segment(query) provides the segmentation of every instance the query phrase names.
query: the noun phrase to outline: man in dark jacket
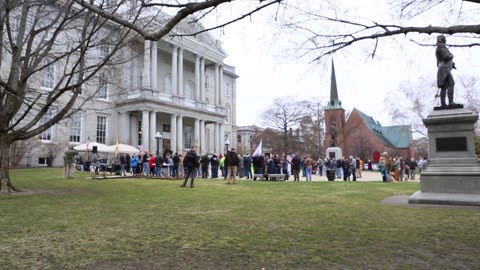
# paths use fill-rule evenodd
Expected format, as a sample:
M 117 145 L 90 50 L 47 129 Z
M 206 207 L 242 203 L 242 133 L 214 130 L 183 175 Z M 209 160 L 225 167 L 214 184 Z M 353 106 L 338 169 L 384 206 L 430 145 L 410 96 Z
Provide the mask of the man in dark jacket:
M 261 156 L 255 156 L 252 158 L 252 162 L 254 167 L 254 174 L 264 174 L 265 162 L 265 161 L 264 157 L 260 155 Z M 253 178 L 254 182 L 256 179 L 255 175 Z
M 218 157 L 215 152 L 210 159 L 211 171 L 211 178 L 218 178 L 218 171 L 219 161 Z
M 208 178 L 208 166 L 210 162 L 209 156 L 205 154 L 202 158 L 200 162 L 201 164 L 201 168 L 202 178 Z
M 197 148 L 196 146 L 192 146 L 191 150 L 186 154 L 184 162 L 184 166 L 186 166 L 186 171 L 184 183 L 180 186 L 182 187 L 186 187 L 189 178 L 191 178 L 191 180 L 190 187 L 193 188 L 194 186 L 194 180 L 196 169 L 197 169 L 199 165 L 199 161 L 198 157 L 196 153 Z
M 298 155 L 295 155 L 292 159 L 292 172 L 294 176 L 294 181 L 299 181 L 299 175 L 301 168 L 301 160 Z
M 248 154 L 244 157 L 244 175 L 246 175 L 247 179 L 251 179 L 252 178 L 252 174 L 251 169 L 252 160 Z
M 227 154 L 226 157 L 225 161 L 225 165 L 227 168 L 227 172 L 228 180 L 227 184 L 235 184 L 237 171 L 237 167 L 239 162 L 238 156 L 233 147 Z

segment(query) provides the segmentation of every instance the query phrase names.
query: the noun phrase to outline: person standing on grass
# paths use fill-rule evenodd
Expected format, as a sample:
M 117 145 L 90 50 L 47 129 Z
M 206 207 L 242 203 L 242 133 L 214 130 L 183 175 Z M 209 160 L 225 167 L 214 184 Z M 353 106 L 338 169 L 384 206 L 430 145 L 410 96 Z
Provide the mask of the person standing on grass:
M 227 152 L 227 154 L 225 158 L 224 165 L 227 169 L 227 174 L 228 180 L 227 184 L 235 184 L 236 180 L 237 167 L 239 162 L 237 153 L 236 153 L 234 148 L 231 148 L 231 150 Z
M 208 178 L 208 168 L 210 161 L 210 159 L 206 153 L 202 158 L 200 162 L 201 164 L 201 174 L 204 179 Z
M 198 146 L 192 146 L 190 151 L 186 154 L 184 158 L 185 160 L 185 164 L 186 170 L 184 183 L 180 186 L 182 187 L 186 187 L 189 178 L 191 178 L 190 188 L 194 188 L 194 179 L 196 172 L 197 169 L 199 165 L 199 159 L 196 153 L 197 147 Z
M 304 164 L 305 169 L 306 181 L 312 181 L 312 169 L 314 161 L 313 160 L 310 156 L 310 154 L 308 154 L 305 159 Z
M 218 171 L 219 163 L 219 159 L 216 154 L 217 153 L 213 153 L 212 157 L 210 158 L 211 174 L 211 178 L 218 178 Z
M 295 155 L 292 159 L 292 172 L 294 177 L 294 181 L 299 181 L 299 175 L 301 168 L 301 160 L 298 155 Z

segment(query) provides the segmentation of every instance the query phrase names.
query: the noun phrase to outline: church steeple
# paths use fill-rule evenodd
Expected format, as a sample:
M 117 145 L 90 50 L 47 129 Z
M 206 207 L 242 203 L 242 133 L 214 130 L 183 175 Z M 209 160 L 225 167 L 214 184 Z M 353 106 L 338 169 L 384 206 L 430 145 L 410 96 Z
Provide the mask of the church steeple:
M 331 80 L 330 99 L 325 109 L 327 110 L 332 109 L 343 109 L 341 105 L 341 102 L 338 97 L 338 93 L 336 79 L 334 64 L 334 62 L 332 58 L 332 63 Z

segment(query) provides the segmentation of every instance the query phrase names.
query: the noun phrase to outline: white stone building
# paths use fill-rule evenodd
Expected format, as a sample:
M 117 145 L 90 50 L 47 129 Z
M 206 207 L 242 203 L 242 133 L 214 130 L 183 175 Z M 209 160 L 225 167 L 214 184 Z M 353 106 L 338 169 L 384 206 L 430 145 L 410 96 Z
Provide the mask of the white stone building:
M 217 152 L 222 154 L 226 148 L 225 140 L 231 141 L 230 147 L 236 147 L 236 81 L 237 77 L 234 66 L 226 65 L 224 61 L 227 55 L 218 42 L 208 32 L 196 36 L 172 37 L 165 38 L 157 42 L 148 41 L 138 38 L 130 41 L 125 55 L 123 64 L 109 70 L 100 72 L 96 82 L 84 87 L 97 87 L 95 97 L 71 118 L 52 127 L 38 136 L 41 143 L 21 162 L 22 166 L 41 166 L 47 164 L 47 149 L 62 149 L 53 162 L 54 167 L 63 165 L 63 152 L 69 144 L 73 146 L 88 142 L 96 142 L 112 145 L 117 141 L 144 149 L 150 153 L 155 153 L 157 148 L 155 135 L 158 131 L 163 136 L 159 141 L 159 150 L 163 153 L 166 149 L 180 153 L 184 152 L 194 145 L 198 146 L 200 154 Z M 57 80 L 54 68 L 44 70 L 47 80 Z M 173 31 L 179 33 L 191 30 L 191 26 L 180 25 Z M 106 45 L 105 52 L 110 51 Z

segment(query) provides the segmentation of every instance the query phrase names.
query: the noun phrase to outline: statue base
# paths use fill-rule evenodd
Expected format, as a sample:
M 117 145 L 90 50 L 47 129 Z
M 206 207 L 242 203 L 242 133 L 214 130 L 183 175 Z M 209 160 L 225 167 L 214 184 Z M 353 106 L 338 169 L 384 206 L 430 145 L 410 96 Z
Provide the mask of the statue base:
M 338 159 L 342 157 L 342 151 L 339 147 L 335 146 L 326 148 L 326 157 L 329 158 L 333 158 Z
M 434 107 L 434 111 L 439 110 L 444 110 L 455 109 L 459 109 L 464 108 L 463 104 L 452 104 L 450 105 Z
M 432 114 L 427 117 L 423 121 L 428 130 L 429 147 L 428 152 L 429 166 L 420 174 L 420 186 L 421 190 L 413 194 L 409 199 L 409 203 L 416 204 L 433 204 L 466 205 L 480 206 L 480 167 L 475 156 L 474 129 L 474 125 L 478 119 L 478 115 L 468 110 L 459 107 L 458 109 L 433 111 Z

